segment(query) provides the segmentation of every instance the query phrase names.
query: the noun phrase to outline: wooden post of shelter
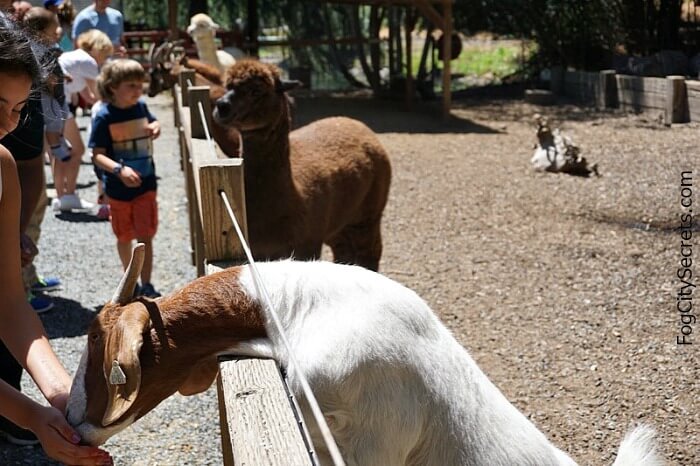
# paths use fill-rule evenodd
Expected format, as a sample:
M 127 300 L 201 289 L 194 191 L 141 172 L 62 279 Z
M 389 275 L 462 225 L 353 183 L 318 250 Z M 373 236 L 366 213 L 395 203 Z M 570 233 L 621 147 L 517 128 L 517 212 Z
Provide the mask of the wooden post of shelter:
M 453 30 L 452 17 L 452 0 L 444 0 L 442 5 L 443 7 L 443 64 L 443 108 L 442 113 L 445 120 L 449 119 L 450 115 L 451 102 L 452 98 L 451 93 L 451 72 L 452 46 L 452 34 Z
M 414 10 L 409 8 L 405 16 L 405 30 L 406 38 L 405 36 L 406 58 L 406 80 L 405 84 L 406 88 L 406 106 L 408 110 L 412 109 L 415 95 L 415 86 L 413 74 L 412 45 L 412 34 L 415 27 L 416 17 Z
M 175 40 L 179 39 L 179 32 L 180 30 L 177 23 L 178 11 L 177 4 L 177 0 L 168 0 L 168 20 L 171 40 Z

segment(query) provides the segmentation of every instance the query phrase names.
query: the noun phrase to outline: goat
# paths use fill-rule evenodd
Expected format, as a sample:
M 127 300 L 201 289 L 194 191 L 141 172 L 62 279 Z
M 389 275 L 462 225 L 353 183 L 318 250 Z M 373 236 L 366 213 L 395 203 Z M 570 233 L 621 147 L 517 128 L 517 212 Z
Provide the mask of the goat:
M 243 58 L 244 54 L 239 48 L 231 47 L 233 54 L 226 50 L 217 50 L 215 40 L 216 31 L 220 26 L 213 21 L 209 16 L 203 13 L 197 13 L 190 20 L 190 24 L 187 28 L 187 33 L 190 35 L 196 46 L 198 55 L 203 62 L 216 66 L 222 72 L 234 64 L 237 58 Z
M 149 81 L 148 96 L 153 97 L 165 90 L 171 89 L 177 81 L 180 70 L 184 67 L 195 71 L 195 81 L 193 85 L 210 86 L 216 92 L 223 91 L 224 76 L 217 67 L 186 56 L 176 58 L 174 52 L 179 46 L 178 42 L 166 41 L 157 46 L 153 43 L 148 51 L 149 71 Z
M 423 300 L 412 291 L 386 277 L 360 267 L 323 262 L 285 261 L 258 264 L 258 271 L 275 306 L 300 367 L 309 382 L 348 466 L 545 465 L 575 465 L 574 460 L 556 447 L 501 394 Z M 68 421 L 90 445 L 99 445 L 137 420 L 177 391 L 188 396 L 205 390 L 215 381 L 219 353 L 275 358 L 283 366 L 288 366 L 288 355 L 276 331 L 266 332 L 261 300 L 248 266 L 239 266 L 197 279 L 170 295 L 156 300 L 141 298 L 133 302 L 132 295 L 143 261 L 144 245 L 136 245 L 130 263 L 110 303 L 106 304 L 89 328 L 87 344 L 71 389 L 67 413 Z M 650 466 L 659 464 L 652 429 L 641 425 L 623 440 L 615 466 Z M 322 464 L 331 464 L 318 432 L 310 423 L 310 433 Z M 290 390 L 300 399 L 304 415 L 309 416 L 296 373 L 289 373 Z
M 179 44 L 175 42 L 165 42 L 156 47 L 152 45 L 149 51 L 150 75 L 148 94 L 151 98 L 165 90 L 171 89 L 177 81 L 180 70 L 184 67 L 195 71 L 194 86 L 209 86 L 210 100 L 213 108 L 218 98 L 224 95 L 225 91 L 223 84 L 224 80 L 223 76 L 217 68 L 195 59 L 190 58 L 185 55 L 178 59 L 173 52 Z M 219 125 L 216 121 L 212 121 L 210 130 L 213 137 L 224 153 L 234 156 L 240 153 L 240 134 L 236 129 Z
M 600 176 L 597 163 L 590 164 L 585 157 L 580 155 L 581 149 L 567 136 L 563 135 L 558 128 L 552 130 L 549 125 L 548 119 L 536 113 L 534 118 L 538 126 L 536 134 L 538 139 L 533 157 L 531 159 L 531 164 L 536 171 L 559 172 L 582 177 L 588 177 L 592 174 Z
M 374 132 L 361 122 L 343 117 L 324 118 L 291 132 L 290 102 L 286 92 L 299 86 L 300 82 L 281 79 L 279 69 L 273 65 L 251 60 L 241 60 L 226 71 L 226 94 L 215 103 L 214 120 L 223 126 L 237 129 L 242 136 L 249 237 L 253 254 L 262 259 L 278 259 L 291 257 L 306 260 L 319 258 L 323 243 L 329 244 L 336 262 L 355 264 L 374 270 L 378 269 L 382 248 L 380 222 L 388 196 L 391 178 L 391 165 L 387 154 Z

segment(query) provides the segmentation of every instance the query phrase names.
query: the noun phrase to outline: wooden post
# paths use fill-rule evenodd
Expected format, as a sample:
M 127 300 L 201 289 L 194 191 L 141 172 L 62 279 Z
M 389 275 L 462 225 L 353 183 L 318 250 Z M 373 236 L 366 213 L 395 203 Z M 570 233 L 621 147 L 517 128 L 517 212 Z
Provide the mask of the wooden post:
M 615 70 L 601 70 L 599 73 L 599 82 L 597 98 L 597 105 L 599 109 L 613 108 L 617 108 L 617 87 L 616 74 Z
M 246 205 L 245 200 L 243 158 L 231 158 L 221 160 L 207 161 L 195 164 L 198 174 L 198 190 L 204 238 L 205 256 L 208 262 L 221 261 L 242 260 L 245 256 L 243 249 L 219 192 L 225 192 L 233 210 L 246 242 L 248 242 Z
M 188 91 L 188 103 L 190 108 L 191 124 L 191 136 L 194 138 L 204 138 L 206 135 L 205 128 L 211 128 L 211 123 L 212 113 L 209 86 L 191 86 Z M 204 122 L 202 119 L 200 108 L 200 102 L 204 112 Z
M 688 121 L 688 105 L 686 91 L 685 80 L 685 76 L 666 76 L 666 94 L 664 120 L 666 125 L 670 125 L 673 123 L 682 123 Z
M 407 110 L 412 110 L 415 92 L 414 89 L 414 81 L 412 65 L 412 35 L 415 25 L 415 13 L 412 8 L 408 8 L 405 15 L 405 30 L 406 38 L 405 36 L 406 58 L 406 83 L 405 81 L 406 102 L 405 102 Z
M 448 120 L 450 116 L 451 100 L 452 100 L 451 91 L 451 63 L 452 47 L 451 47 L 453 27 L 452 20 L 452 0 L 443 0 L 443 25 L 444 23 L 443 37 L 443 107 L 442 111 L 444 120 Z
M 190 85 L 190 82 L 194 84 L 195 80 L 195 70 L 185 69 L 180 71 L 179 77 L 179 83 L 181 91 L 182 106 L 189 106 L 188 95 L 188 89 Z
M 550 85 L 550 91 L 554 94 L 558 96 L 563 94 L 564 88 L 564 83 L 565 71 L 563 67 L 559 66 L 554 66 L 551 68 Z

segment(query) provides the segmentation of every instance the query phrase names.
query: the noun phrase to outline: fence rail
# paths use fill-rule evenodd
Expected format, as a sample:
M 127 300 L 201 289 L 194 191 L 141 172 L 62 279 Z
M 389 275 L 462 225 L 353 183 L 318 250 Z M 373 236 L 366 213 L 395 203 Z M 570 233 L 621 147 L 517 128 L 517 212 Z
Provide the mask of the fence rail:
M 185 179 L 193 263 L 197 268 L 198 276 L 215 273 L 230 265 L 241 263 L 244 256 L 242 248 L 220 197 L 222 191 L 226 193 L 247 242 L 246 217 L 242 158 L 227 158 L 219 147 L 202 138 L 205 126 L 209 127 L 210 121 L 202 121 L 199 106 L 205 109 L 205 120 L 211 117 L 209 88 L 188 86 L 194 80 L 192 71 L 183 71 L 173 91 L 175 122 L 179 132 L 181 164 Z M 232 357 L 219 358 L 219 375 L 217 383 L 224 466 L 313 466 L 310 443 L 299 411 L 277 362 L 267 359 Z

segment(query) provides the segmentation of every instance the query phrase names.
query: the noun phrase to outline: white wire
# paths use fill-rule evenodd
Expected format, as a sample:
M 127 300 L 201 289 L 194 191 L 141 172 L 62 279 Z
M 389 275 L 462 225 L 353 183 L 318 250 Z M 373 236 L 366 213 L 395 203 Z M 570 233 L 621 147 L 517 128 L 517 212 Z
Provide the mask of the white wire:
M 263 297 L 263 309 L 268 319 L 273 322 L 287 351 L 289 359 L 289 370 L 293 369 L 297 375 L 304 394 L 335 466 L 346 466 L 344 461 L 316 399 L 297 361 L 278 316 L 272 305 L 269 295 L 259 274 L 251 251 L 247 243 L 225 192 L 221 189 L 220 194 L 233 224 L 248 261 L 256 292 Z M 202 102 L 198 102 L 199 111 L 206 138 L 212 155 L 216 157 L 214 146 L 210 134 L 204 112 Z M 188 81 L 190 86 L 192 81 Z
M 249 262 L 249 266 L 257 293 L 263 297 L 264 307 L 268 318 L 274 323 L 277 330 L 288 353 L 289 361 L 289 369 L 293 368 L 298 377 L 305 395 L 333 461 L 336 466 L 344 466 L 345 464 L 341 454 L 327 424 L 316 399 L 305 377 L 301 371 L 300 366 L 296 359 L 278 316 L 273 308 L 270 298 L 257 270 L 251 251 L 246 243 L 228 199 L 227 194 L 223 191 L 219 191 L 228 212 L 231 218 L 247 258 Z

